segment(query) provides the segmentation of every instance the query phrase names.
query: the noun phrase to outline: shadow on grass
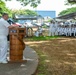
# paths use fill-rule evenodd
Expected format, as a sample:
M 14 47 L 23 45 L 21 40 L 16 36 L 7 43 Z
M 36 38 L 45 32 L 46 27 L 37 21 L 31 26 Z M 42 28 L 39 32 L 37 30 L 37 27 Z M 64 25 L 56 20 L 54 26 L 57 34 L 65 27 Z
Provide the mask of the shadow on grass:
M 37 73 L 36 75 L 76 75 L 76 39 L 74 38 L 70 39 L 72 38 L 66 38 L 58 39 L 54 39 L 56 38 L 55 36 L 52 40 L 51 38 L 53 37 L 49 37 L 48 41 L 46 42 L 47 41 L 41 42 L 43 40 L 39 41 L 38 40 L 40 40 L 39 36 L 38 38 L 35 37 L 33 38 L 32 43 L 31 40 L 28 38 L 31 43 L 26 43 L 28 42 L 28 41 L 25 43 L 34 49 L 38 53 L 39 57 L 39 64 L 38 68 Z M 34 39 L 34 38 L 38 39 L 37 41 Z M 47 36 L 46 38 L 48 38 Z

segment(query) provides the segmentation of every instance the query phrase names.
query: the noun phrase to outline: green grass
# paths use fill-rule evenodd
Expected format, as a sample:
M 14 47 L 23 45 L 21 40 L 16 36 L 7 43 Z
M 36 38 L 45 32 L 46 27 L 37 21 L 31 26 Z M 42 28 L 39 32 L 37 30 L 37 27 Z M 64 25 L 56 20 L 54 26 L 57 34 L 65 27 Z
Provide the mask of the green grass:
M 49 71 L 48 73 L 47 69 L 48 71 L 47 66 L 45 60 L 49 58 L 45 55 L 44 54 L 43 52 L 37 50 L 37 52 L 39 56 L 39 64 L 38 68 L 37 73 L 36 75 L 49 75 Z
M 32 36 L 34 37 L 30 37 L 28 38 L 27 36 L 27 39 L 31 41 L 41 41 L 46 40 L 55 39 L 59 37 L 60 36 L 38 36 L 40 37 Z

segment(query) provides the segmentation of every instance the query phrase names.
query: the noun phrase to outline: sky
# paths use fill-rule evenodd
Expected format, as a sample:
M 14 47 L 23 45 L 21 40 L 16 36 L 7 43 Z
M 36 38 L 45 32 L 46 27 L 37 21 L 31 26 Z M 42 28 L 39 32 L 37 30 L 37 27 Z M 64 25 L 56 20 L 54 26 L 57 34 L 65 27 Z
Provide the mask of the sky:
M 24 9 L 37 10 L 51 10 L 49 11 L 53 10 L 56 11 L 56 16 L 58 16 L 59 12 L 66 9 L 72 7 L 70 6 L 63 5 L 66 3 L 64 1 L 66 0 L 41 0 L 41 4 L 39 4 L 37 8 L 33 8 L 28 5 L 29 6 L 22 7 L 19 2 L 15 1 L 17 0 L 14 0 L 6 2 L 6 6 L 11 9 L 22 9 L 26 8 Z

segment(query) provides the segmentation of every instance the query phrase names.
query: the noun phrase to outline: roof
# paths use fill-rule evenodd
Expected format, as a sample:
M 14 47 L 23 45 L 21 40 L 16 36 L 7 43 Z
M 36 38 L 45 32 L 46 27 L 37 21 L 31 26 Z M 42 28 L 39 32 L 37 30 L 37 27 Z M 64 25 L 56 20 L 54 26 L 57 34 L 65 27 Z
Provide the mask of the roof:
M 39 17 L 42 18 L 41 16 L 37 16 L 27 15 L 16 15 L 15 14 L 14 19 L 19 20 L 35 20 L 39 18 Z
M 76 16 L 76 12 L 75 12 L 65 15 L 57 17 L 59 19 L 74 19 Z

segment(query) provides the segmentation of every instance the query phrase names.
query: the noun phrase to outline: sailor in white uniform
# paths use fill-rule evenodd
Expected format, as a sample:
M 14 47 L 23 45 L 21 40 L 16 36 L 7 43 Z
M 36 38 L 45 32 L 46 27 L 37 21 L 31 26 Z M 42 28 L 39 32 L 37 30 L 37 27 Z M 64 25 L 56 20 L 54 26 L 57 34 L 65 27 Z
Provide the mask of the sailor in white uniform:
M 75 26 L 74 36 L 76 37 L 76 28 Z
M 42 35 L 43 30 L 42 27 L 39 27 L 39 31 L 38 29 L 39 33 L 39 35 Z
M 76 30 L 76 29 L 74 25 L 72 25 L 72 32 L 74 35 L 75 38 Z
M 65 36 L 67 36 L 67 27 L 65 25 L 64 32 Z
M 7 58 L 7 54 L 8 44 L 7 40 L 8 30 L 9 28 L 13 28 L 15 26 L 10 25 L 7 21 L 8 17 L 8 14 L 7 13 L 3 13 L 2 18 L 0 20 L 0 63 L 7 63 L 7 59 L 5 58 Z
M 37 37 L 39 37 L 39 31 L 35 31 L 34 35 Z
M 52 21 L 51 20 L 49 31 L 49 36 L 54 36 L 55 34 L 55 23 Z
M 72 36 L 72 26 L 71 28 L 72 24 L 71 22 L 69 25 L 69 36 Z
M 59 36 L 60 34 L 61 30 L 60 32 L 61 26 L 60 28 L 60 23 L 58 22 L 57 32 Z
M 55 35 L 58 35 L 57 28 L 58 30 L 58 22 L 56 20 L 55 25 Z
M 74 36 L 76 37 L 76 28 L 75 26 Z

